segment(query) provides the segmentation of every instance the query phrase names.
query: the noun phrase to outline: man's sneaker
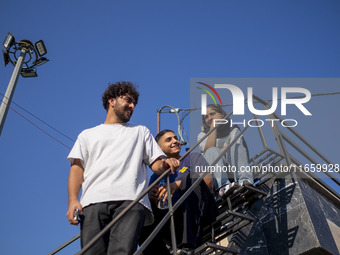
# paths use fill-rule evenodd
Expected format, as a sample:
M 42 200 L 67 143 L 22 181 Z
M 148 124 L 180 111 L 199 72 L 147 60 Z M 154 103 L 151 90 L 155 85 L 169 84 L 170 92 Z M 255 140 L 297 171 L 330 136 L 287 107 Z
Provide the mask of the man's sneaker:
M 224 186 L 222 186 L 219 190 L 219 195 L 222 197 L 224 197 L 230 194 L 239 187 L 241 186 L 238 183 L 234 182 L 233 183 L 229 183 Z
M 192 248 L 181 248 L 183 249 L 178 249 L 177 251 L 177 255 L 194 255 L 194 249 Z
M 242 186 L 254 186 L 253 182 L 252 182 L 249 180 L 245 180 L 239 184 Z

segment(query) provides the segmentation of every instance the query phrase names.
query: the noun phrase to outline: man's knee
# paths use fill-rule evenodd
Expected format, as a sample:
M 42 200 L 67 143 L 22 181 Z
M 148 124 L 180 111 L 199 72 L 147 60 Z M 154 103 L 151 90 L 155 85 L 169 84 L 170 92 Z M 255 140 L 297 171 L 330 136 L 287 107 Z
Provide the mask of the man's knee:
M 204 154 L 204 156 L 207 156 L 218 155 L 222 152 L 221 151 L 219 148 L 215 147 L 210 147 L 209 150 L 208 148 Z

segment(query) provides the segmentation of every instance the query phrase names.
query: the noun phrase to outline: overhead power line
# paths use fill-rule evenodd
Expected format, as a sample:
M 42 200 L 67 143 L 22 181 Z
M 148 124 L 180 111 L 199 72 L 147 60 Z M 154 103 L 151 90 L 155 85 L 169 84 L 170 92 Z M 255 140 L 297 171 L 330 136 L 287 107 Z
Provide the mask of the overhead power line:
M 11 102 L 21 109 L 35 118 L 39 121 L 46 125 L 47 126 L 60 134 L 66 138 L 73 142 L 75 142 L 75 140 L 71 138 L 62 132 L 55 128 L 51 125 L 44 121 L 40 118 L 35 115 L 29 111 L 27 110 L 23 107 L 19 105 L 12 100 Z M 0 92 L 0 96 L 1 94 L 4 98 L 8 98 L 7 97 Z
M 69 146 L 59 140 L 39 126 L 14 109 L 10 106 L 8 106 L 9 108 L 21 117 L 23 118 L 35 127 L 37 128 L 44 133 L 54 140 L 56 141 L 65 147 L 69 149 L 71 149 Z M 57 132 L 70 140 L 74 142 L 74 140 L 63 133 L 47 123 L 36 116 L 19 105 L 12 101 L 12 103 L 13 103 L 21 109 L 25 111 L 27 113 L 34 117 L 38 120 L 46 125 Z M 0 95 L 4 96 L 5 97 L 1 92 Z M 1 101 L 6 104 L 2 99 Z

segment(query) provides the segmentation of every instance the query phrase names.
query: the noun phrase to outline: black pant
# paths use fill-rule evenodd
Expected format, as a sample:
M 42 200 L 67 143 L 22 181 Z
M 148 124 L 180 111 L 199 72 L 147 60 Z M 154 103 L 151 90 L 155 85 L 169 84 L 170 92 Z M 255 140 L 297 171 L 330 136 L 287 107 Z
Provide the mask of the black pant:
M 140 233 L 144 224 L 145 216 L 145 208 L 139 203 L 137 203 L 117 222 L 113 226 L 110 230 L 92 246 L 86 253 L 86 255 L 105 255 L 109 254 L 116 255 L 123 255 L 132 254 L 136 251 Z M 83 209 L 83 215 L 81 223 L 81 247 L 83 247 L 118 215 L 133 201 L 111 201 L 109 202 L 104 202 L 90 205 L 84 208 Z
M 194 190 L 174 213 L 176 236 L 177 242 L 179 247 L 185 247 L 194 248 L 201 244 L 201 235 L 203 227 L 207 226 L 215 220 L 217 213 L 217 207 L 215 201 L 206 184 L 202 181 Z M 166 247 L 166 243 L 171 245 L 170 226 L 169 220 L 143 252 L 144 255 L 152 255 L 156 254 L 165 255 L 170 254 Z M 169 210 L 161 210 L 154 206 L 152 207 L 155 218 L 155 222 L 150 226 L 144 227 L 140 239 L 140 245 L 144 242 Z M 180 196 L 184 194 L 186 190 L 190 188 L 191 184 L 195 181 L 195 174 L 191 173 L 184 176 L 178 191 Z

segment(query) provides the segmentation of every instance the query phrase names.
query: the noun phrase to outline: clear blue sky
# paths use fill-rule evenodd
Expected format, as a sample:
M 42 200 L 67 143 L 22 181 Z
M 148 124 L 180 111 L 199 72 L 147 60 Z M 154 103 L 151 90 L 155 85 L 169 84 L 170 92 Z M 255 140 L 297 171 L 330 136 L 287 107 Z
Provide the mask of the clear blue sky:
M 340 77 L 340 15 L 340 2 L 336 0 L 268 1 L 258 0 L 174 1 L 23 1 L 1 1 L 0 16 L 0 37 L 1 43 L 8 32 L 14 34 L 17 40 L 28 39 L 34 42 L 43 39 L 46 45 L 50 62 L 38 68 L 38 78 L 25 79 L 20 77 L 13 101 L 73 139 L 84 129 L 102 123 L 106 116 L 101 104 L 101 96 L 108 83 L 120 80 L 130 80 L 138 84 L 141 96 L 131 122 L 146 125 L 155 136 L 156 130 L 156 110 L 166 104 L 181 108 L 190 108 L 190 78 L 210 78 L 241 77 L 258 78 L 270 77 L 315 78 Z M 78 233 L 80 229 L 69 225 L 66 218 L 67 202 L 67 182 L 69 165 L 66 159 L 69 149 L 54 140 L 10 110 L 0 140 L 0 191 L 1 209 L 0 254 L 46 254 Z M 314 117 L 305 121 L 310 124 L 297 130 L 306 134 L 308 139 L 334 162 L 339 163 L 339 95 L 315 100 L 312 109 Z M 73 143 L 12 104 L 14 108 L 70 148 Z M 4 95 L 14 67 L 0 63 L 0 92 Z M 176 116 L 163 114 L 161 127 L 176 129 Z M 337 86 L 321 86 L 313 89 L 311 93 L 326 93 L 340 90 Z M 59 254 L 72 254 L 80 249 L 77 242 Z M 326 107 L 329 111 L 323 113 L 318 106 Z

